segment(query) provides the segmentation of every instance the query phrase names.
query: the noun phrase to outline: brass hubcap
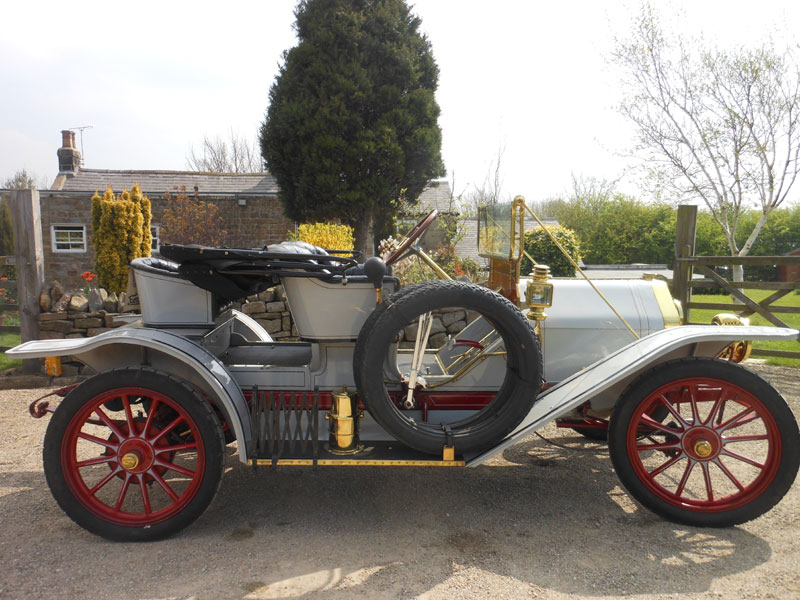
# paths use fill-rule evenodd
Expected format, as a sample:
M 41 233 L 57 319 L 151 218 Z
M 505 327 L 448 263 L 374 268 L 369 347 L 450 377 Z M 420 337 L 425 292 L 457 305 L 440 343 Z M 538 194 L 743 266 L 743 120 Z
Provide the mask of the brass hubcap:
M 120 463 L 122 467 L 128 470 L 135 469 L 139 464 L 139 458 L 134 452 L 130 452 L 122 456 Z
M 710 442 L 706 440 L 700 440 L 695 443 L 693 448 L 696 455 L 702 458 L 706 458 L 713 453 L 713 448 Z

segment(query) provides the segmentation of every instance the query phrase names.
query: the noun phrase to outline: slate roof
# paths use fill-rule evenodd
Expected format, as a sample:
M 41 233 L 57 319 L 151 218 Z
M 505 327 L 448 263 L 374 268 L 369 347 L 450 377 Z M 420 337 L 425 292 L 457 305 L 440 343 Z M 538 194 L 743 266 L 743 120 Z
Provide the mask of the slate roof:
M 274 178 L 269 173 L 245 174 L 227 174 L 177 171 L 80 169 L 76 174 L 59 174 L 50 190 L 90 192 L 97 190 L 102 193 L 109 184 L 116 193 L 124 189 L 129 189 L 137 182 L 143 192 L 157 196 L 185 185 L 187 192 L 193 192 L 195 185 L 201 195 L 256 195 L 260 196 L 277 195 L 278 187 Z
M 451 207 L 451 189 L 448 181 L 431 181 L 419 196 L 419 201 L 417 205 L 414 209 L 414 212 L 428 212 L 434 208 L 438 210 L 439 214 L 458 214 L 458 210 L 455 204 Z

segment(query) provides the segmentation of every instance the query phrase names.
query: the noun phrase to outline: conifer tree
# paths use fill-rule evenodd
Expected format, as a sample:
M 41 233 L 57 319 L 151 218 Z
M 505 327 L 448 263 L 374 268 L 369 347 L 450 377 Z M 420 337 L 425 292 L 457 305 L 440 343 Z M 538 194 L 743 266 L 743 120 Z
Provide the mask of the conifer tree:
M 421 22 L 403 0 L 301 0 L 295 12 L 299 44 L 284 54 L 284 62 L 270 92 L 270 105 L 260 131 L 261 151 L 269 169 L 278 182 L 285 213 L 294 220 L 308 222 L 338 219 L 354 227 L 357 249 L 370 251 L 369 231 L 374 218 L 394 214 L 402 189 L 409 198 L 417 198 L 429 180 L 445 173 L 441 157 L 441 131 L 438 124 L 439 108 L 434 96 L 438 83 L 438 71 L 428 39 L 419 31 Z
M 143 196 L 137 184 L 133 186 L 132 193 L 125 190 L 116 198 L 111 188 L 107 188 L 102 198 L 96 192 L 92 198 L 92 241 L 96 254 L 96 268 L 99 285 L 110 292 L 121 292 L 126 289 L 129 263 L 135 258 L 150 255 L 150 202 L 147 196 Z M 148 238 L 145 244 L 145 230 Z

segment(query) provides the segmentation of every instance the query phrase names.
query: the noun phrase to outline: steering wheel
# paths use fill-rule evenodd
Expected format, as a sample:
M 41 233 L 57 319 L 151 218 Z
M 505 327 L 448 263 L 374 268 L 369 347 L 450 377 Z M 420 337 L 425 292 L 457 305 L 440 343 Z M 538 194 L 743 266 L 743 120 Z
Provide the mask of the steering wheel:
M 433 209 L 409 231 L 406 237 L 396 250 L 392 251 L 384 260 L 385 264 L 389 266 L 398 261 L 408 250 L 425 232 L 437 217 L 438 211 Z

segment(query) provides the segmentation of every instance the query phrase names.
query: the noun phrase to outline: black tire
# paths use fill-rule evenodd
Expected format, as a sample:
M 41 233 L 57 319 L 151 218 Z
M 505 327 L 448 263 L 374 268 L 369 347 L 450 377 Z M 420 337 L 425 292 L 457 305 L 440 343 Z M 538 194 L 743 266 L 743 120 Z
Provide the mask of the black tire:
M 440 424 L 427 423 L 409 418 L 392 402 L 384 381 L 384 361 L 398 331 L 421 314 L 440 308 L 457 307 L 477 312 L 487 318 L 502 337 L 506 351 L 506 375 L 496 396 L 487 406 L 471 417 L 451 424 L 452 438 L 456 452 L 464 453 L 482 450 L 497 442 L 510 432 L 528 414 L 541 386 L 542 362 L 538 341 L 528 321 L 516 307 L 503 297 L 485 288 L 469 283 L 450 281 L 434 281 L 411 286 L 391 296 L 370 315 L 359 335 L 354 352 L 354 374 L 359 393 L 370 414 L 384 429 L 406 445 L 429 454 L 440 454 L 447 438 Z
M 623 485 L 634 498 L 658 514 L 672 521 L 695 526 L 727 527 L 755 519 L 775 506 L 791 487 L 800 465 L 800 435 L 794 416 L 784 400 L 772 386 L 757 375 L 733 363 L 711 358 L 692 358 L 668 362 L 645 373 L 625 391 L 615 409 L 609 430 L 609 445 L 612 462 Z M 667 415 L 662 417 L 654 408 L 667 407 Z M 659 444 L 658 449 L 648 449 L 654 444 Z
M 94 534 L 115 541 L 150 541 L 167 537 L 186 527 L 201 515 L 214 497 L 219 486 L 223 468 L 223 439 L 221 427 L 211 405 L 196 395 L 186 383 L 172 376 L 147 368 L 108 371 L 87 380 L 68 394 L 57 408 L 47 428 L 43 451 L 43 463 L 47 482 L 58 504 L 72 520 Z

